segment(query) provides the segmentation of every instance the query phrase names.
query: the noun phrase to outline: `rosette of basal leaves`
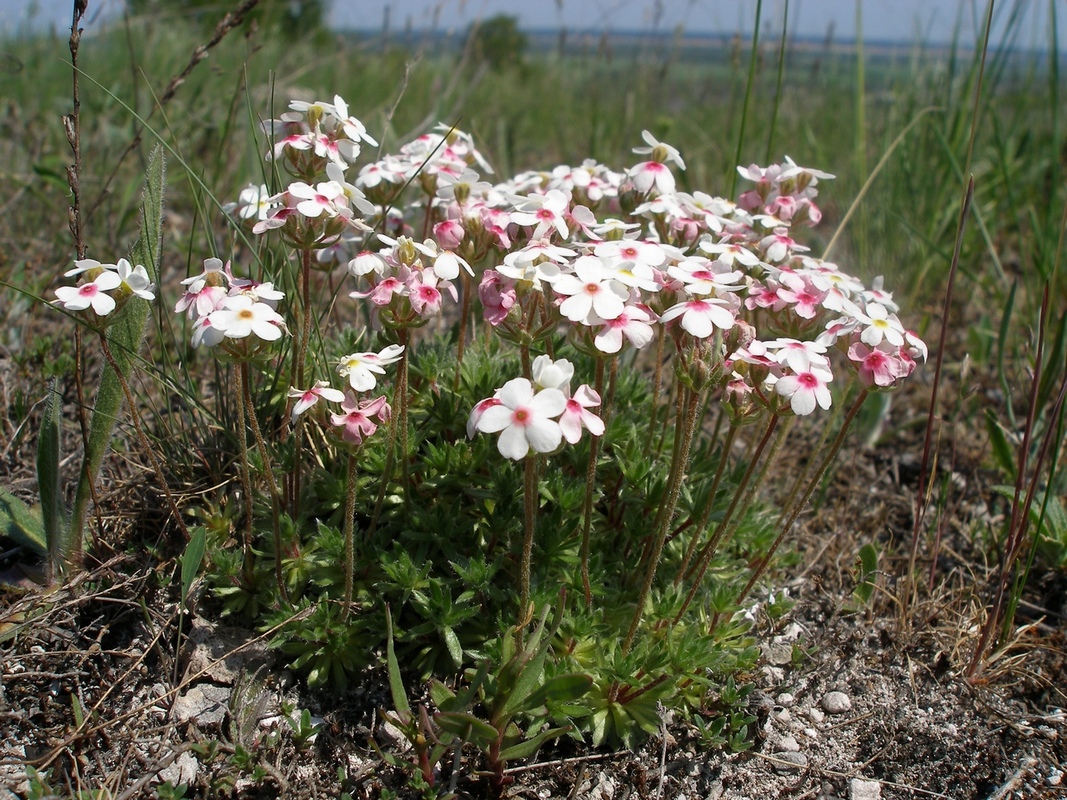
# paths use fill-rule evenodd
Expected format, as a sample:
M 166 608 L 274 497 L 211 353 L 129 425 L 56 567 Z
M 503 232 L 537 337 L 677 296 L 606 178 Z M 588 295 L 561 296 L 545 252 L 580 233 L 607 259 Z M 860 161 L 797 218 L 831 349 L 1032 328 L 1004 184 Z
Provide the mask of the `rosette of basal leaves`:
M 592 685 L 592 676 L 580 673 L 565 673 L 546 678 L 546 661 L 550 646 L 563 618 L 561 602 L 546 636 L 546 622 L 551 609 L 546 606 L 532 635 L 522 643 L 522 626 L 514 627 L 503 636 L 499 668 L 490 675 L 490 663 L 485 661 L 473 676 L 468 691 L 476 691 L 483 717 L 466 711 L 439 711 L 433 719 L 442 730 L 475 747 L 486 759 L 492 789 L 499 796 L 512 779 L 504 773 L 507 762 L 531 756 L 546 742 L 570 732 L 570 724 L 544 728 L 546 722 L 550 724 L 561 716 L 575 716 L 584 710 L 571 706 L 586 694 Z M 440 707 L 453 699 L 453 692 L 436 681 L 432 692 Z

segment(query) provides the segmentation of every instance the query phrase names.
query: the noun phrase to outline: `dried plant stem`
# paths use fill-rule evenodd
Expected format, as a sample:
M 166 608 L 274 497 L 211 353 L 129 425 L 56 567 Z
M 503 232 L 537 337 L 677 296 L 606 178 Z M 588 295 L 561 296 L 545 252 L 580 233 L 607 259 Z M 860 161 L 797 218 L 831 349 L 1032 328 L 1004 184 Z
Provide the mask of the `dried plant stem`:
M 792 506 L 787 517 L 780 527 L 779 533 L 766 554 L 760 559 L 752 575 L 739 595 L 736 602 L 740 604 L 765 572 L 778 548 L 807 504 L 830 464 L 834 461 L 845 439 L 853 421 L 869 394 L 865 387 L 860 392 L 847 414 L 840 430 L 818 466 L 800 497 Z
M 622 654 L 628 653 L 634 641 L 652 585 L 669 528 L 675 512 L 688 463 L 698 409 L 700 405 L 698 392 L 686 387 L 680 394 L 680 405 L 677 423 L 681 429 L 677 447 L 674 451 L 664 499 L 656 518 L 655 537 L 651 550 L 648 554 L 645 578 L 636 605 L 634 615 L 622 646 Z

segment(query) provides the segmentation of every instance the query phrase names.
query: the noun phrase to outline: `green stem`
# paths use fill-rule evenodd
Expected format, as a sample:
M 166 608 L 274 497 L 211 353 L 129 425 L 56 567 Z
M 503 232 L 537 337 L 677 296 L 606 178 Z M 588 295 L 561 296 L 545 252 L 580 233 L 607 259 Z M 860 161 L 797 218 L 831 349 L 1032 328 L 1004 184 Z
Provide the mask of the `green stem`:
M 528 613 L 530 593 L 532 552 L 536 522 L 537 502 L 537 470 L 536 457 L 528 454 L 524 459 L 524 535 L 523 546 L 520 564 L 520 595 L 519 620 L 525 619 Z
M 245 508 L 245 526 L 243 534 L 243 575 L 246 585 L 251 585 L 253 572 L 254 553 L 253 548 L 254 512 L 250 471 L 250 463 L 246 435 L 245 404 L 242 399 L 244 394 L 242 373 L 239 369 L 235 376 L 237 400 L 237 431 L 241 460 L 239 472 Z
M 739 521 L 734 521 L 735 511 L 740 507 L 747 508 L 750 504 L 750 499 L 765 477 L 769 467 L 788 433 L 789 425 L 782 426 L 767 458 L 762 457 L 765 448 L 781 418 L 777 413 L 768 421 L 768 426 L 756 450 L 751 459 L 741 482 L 737 488 L 730 506 L 712 537 L 699 553 L 695 567 L 686 575 L 692 582 L 685 600 L 674 621 L 677 624 L 687 610 L 702 582 L 718 546 L 727 535 L 732 535 Z M 751 480 L 755 468 L 762 460 L 762 467 L 755 481 Z
M 735 155 L 732 167 L 740 166 L 746 126 L 758 60 L 759 33 L 761 22 L 762 0 L 757 0 L 748 73 Z M 735 196 L 737 182 L 739 174 L 735 168 L 731 168 L 730 173 L 731 177 L 730 190 L 727 196 L 731 198 Z
M 686 571 L 713 510 L 718 489 L 722 477 L 729 462 L 729 458 L 740 424 L 738 419 L 732 418 L 726 439 L 722 446 L 720 453 L 720 460 L 705 504 L 675 579 L 675 586 L 680 582 Z
M 685 389 L 684 413 L 680 421 L 682 428 L 680 446 L 674 451 L 670 474 L 668 480 L 667 495 L 657 517 L 657 527 L 654 544 L 648 559 L 646 574 L 635 610 L 634 616 L 622 647 L 622 654 L 627 654 L 633 644 L 655 576 L 668 529 L 676 509 L 689 458 L 699 403 L 699 394 L 691 389 Z
M 589 564 L 591 521 L 593 502 L 595 491 L 596 468 L 599 451 L 600 437 L 591 437 L 589 456 L 587 464 L 585 495 L 583 505 L 583 527 L 580 557 L 581 563 L 581 577 L 587 609 L 592 607 L 592 598 L 589 574 Z M 604 374 L 604 358 L 596 357 L 595 389 L 599 396 L 603 390 Z M 613 365 L 618 360 L 613 359 Z

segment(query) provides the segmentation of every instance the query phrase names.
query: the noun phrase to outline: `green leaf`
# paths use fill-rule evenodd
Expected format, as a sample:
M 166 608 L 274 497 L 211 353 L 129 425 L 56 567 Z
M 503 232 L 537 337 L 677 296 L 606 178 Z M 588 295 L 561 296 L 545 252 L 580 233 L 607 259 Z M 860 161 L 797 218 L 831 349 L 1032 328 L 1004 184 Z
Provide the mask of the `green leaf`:
M 864 605 L 869 601 L 873 593 L 877 576 L 878 554 L 877 550 L 871 542 L 861 546 L 858 556 L 860 564 L 860 572 L 857 584 L 852 595 Z
M 444 730 L 455 735 L 463 741 L 473 744 L 483 749 L 498 738 L 498 730 L 491 725 L 471 714 L 462 712 L 439 712 L 433 717 L 437 724 Z
M 61 557 L 55 566 L 63 567 L 79 560 L 82 549 L 84 529 L 92 488 L 112 440 L 112 436 L 124 399 L 121 380 L 109 363 L 104 368 L 91 420 L 83 468 L 80 474 L 70 526 L 61 544 Z M 132 263 L 145 266 L 152 280 L 158 283 L 162 225 L 162 210 L 165 167 L 162 146 L 158 144 L 149 158 L 143 200 L 140 236 L 131 253 Z M 107 342 L 124 381 L 131 373 L 133 360 L 139 350 L 144 337 L 149 310 L 149 302 L 133 295 L 107 331 Z
M 1016 475 L 1015 452 L 1008 440 L 1006 433 L 1001 425 L 994 412 L 990 409 L 986 409 L 986 426 L 989 434 L 995 460 L 1000 468 L 1010 480 L 1014 480 Z
M 60 423 L 62 400 L 56 389 L 56 380 L 53 376 L 49 383 L 48 392 L 38 442 L 36 467 L 38 480 L 38 489 L 41 505 L 41 515 L 45 536 L 49 547 L 55 558 L 61 545 L 64 522 L 62 511 L 62 491 L 59 464 L 61 459 L 60 438 Z
M 187 603 L 189 591 L 202 563 L 206 548 L 206 529 L 202 526 L 198 526 L 193 532 L 187 545 L 180 559 L 181 563 L 181 574 L 182 588 L 181 601 L 183 606 Z
M 458 669 L 462 666 L 463 650 L 457 635 L 451 627 L 445 627 L 440 630 L 450 657 L 456 669 Z
M 534 754 L 545 742 L 563 735 L 569 731 L 569 725 L 564 727 L 548 729 L 531 738 L 518 743 L 501 751 L 498 757 L 499 762 L 506 762 L 510 760 L 526 758 Z
M 581 698 L 589 691 L 593 683 L 593 678 L 587 674 L 577 673 L 567 673 L 550 678 L 536 691 L 531 694 L 527 701 L 527 708 L 537 708 L 549 702 L 563 703 Z
M 38 513 L 24 502 L 0 486 L 0 533 L 10 538 L 17 543 L 34 551 L 41 555 L 47 555 L 49 550 L 43 521 Z
M 410 716 L 410 706 L 407 699 L 400 673 L 399 665 L 395 653 L 393 629 L 390 610 L 387 604 L 386 609 L 387 659 L 387 667 L 388 679 L 394 708 L 399 714 Z M 434 690 L 431 685 L 431 695 Z M 435 703 L 441 704 L 435 698 Z

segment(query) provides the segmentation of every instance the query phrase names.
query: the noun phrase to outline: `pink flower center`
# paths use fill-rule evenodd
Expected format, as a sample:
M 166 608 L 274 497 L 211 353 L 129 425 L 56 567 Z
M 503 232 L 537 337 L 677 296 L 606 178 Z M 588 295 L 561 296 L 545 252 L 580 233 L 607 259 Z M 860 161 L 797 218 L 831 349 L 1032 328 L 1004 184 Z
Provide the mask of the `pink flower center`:
M 807 372 L 809 373 L 802 373 L 797 376 L 799 385 L 808 390 L 812 390 L 816 388 L 821 384 L 819 380 L 813 373 Z
M 530 412 L 525 408 L 521 408 L 514 410 L 512 417 L 513 423 L 523 427 L 525 427 L 529 424 L 531 417 Z
M 95 283 L 89 283 L 81 286 L 78 290 L 79 295 L 86 297 L 92 297 L 96 295 L 99 290 Z

